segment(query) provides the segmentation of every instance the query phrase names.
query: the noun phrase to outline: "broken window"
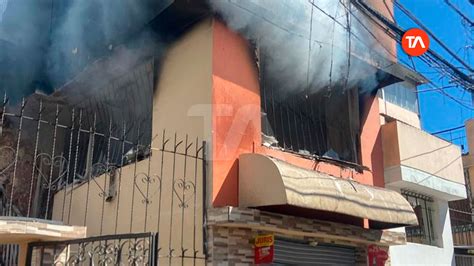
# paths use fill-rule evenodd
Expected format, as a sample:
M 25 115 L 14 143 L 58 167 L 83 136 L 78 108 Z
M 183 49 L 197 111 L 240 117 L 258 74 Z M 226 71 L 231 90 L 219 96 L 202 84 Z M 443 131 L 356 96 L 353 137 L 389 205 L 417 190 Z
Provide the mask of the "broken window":
M 359 155 L 360 145 L 359 87 L 345 88 L 344 82 L 335 82 L 332 86 L 323 88 L 303 88 L 286 87 L 277 79 L 266 75 L 267 64 L 272 62 L 265 62 L 265 51 L 258 49 L 257 54 L 260 73 L 262 116 L 262 145 L 277 147 L 301 154 L 323 156 L 333 159 L 356 163 L 360 163 Z

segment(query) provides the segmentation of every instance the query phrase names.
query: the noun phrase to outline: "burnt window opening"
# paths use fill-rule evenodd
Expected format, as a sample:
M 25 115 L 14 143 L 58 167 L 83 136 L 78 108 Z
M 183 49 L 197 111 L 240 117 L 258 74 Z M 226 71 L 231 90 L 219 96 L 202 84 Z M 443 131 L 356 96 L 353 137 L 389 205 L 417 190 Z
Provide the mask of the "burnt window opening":
M 265 51 L 256 48 L 257 65 L 260 76 L 262 119 L 262 144 L 266 146 L 281 148 L 304 155 L 321 156 L 337 160 L 360 164 L 360 107 L 359 87 L 345 88 L 344 82 L 335 82 L 331 87 L 319 88 L 303 88 L 286 87 L 278 78 L 266 76 L 266 69 L 271 62 L 266 62 Z
M 78 82 L 58 93 L 62 97 L 68 100 L 69 111 L 62 111 L 69 117 L 72 108 L 76 108 L 76 118 L 74 122 L 72 134 L 65 132 L 62 141 L 56 143 L 58 152 L 64 154 L 71 154 L 73 160 L 68 160 L 70 169 L 77 169 L 70 172 L 67 180 L 82 180 L 101 175 L 108 172 L 110 176 L 114 169 L 145 159 L 149 156 L 152 136 L 152 107 L 154 76 L 155 70 L 153 60 L 146 60 L 138 65 L 130 68 L 118 78 L 109 78 L 102 81 L 100 87 L 80 91 L 82 83 L 88 78 L 95 80 L 88 75 L 80 76 Z M 81 110 L 81 118 L 79 124 L 79 115 L 77 110 Z

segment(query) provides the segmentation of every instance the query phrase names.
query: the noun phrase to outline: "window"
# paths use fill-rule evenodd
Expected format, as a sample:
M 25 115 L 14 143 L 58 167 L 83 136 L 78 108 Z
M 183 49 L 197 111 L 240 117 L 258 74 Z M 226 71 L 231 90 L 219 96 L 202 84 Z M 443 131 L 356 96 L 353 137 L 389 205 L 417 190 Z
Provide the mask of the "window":
M 271 62 L 265 62 L 265 52 L 258 49 L 257 54 L 260 73 L 260 77 L 262 116 L 262 145 L 281 148 L 304 155 L 314 155 L 327 157 L 333 159 L 359 164 L 360 130 L 359 91 L 358 87 L 344 88 L 344 82 L 334 83 L 331 87 L 307 89 L 286 84 L 279 78 L 266 76 L 266 69 Z
M 435 245 L 436 236 L 435 231 L 433 224 L 433 214 L 434 210 L 433 205 L 433 201 L 430 197 L 426 196 L 416 193 L 408 191 L 402 191 L 402 193 L 413 208 L 417 217 L 419 225 L 417 226 L 410 226 L 405 228 L 407 240 L 408 242 L 431 245 Z
M 379 96 L 386 101 L 394 104 L 412 112 L 417 113 L 419 112 L 418 107 L 418 100 L 417 93 L 415 88 L 410 88 L 410 85 L 403 83 L 397 83 L 385 87 L 380 91 Z

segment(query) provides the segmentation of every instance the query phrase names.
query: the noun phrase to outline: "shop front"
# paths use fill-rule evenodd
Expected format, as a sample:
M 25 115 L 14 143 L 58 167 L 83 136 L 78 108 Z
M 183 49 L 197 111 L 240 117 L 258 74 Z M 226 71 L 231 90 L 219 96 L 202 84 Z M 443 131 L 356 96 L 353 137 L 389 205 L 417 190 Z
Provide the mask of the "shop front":
M 239 207 L 210 208 L 207 215 L 207 237 L 209 260 L 213 264 L 228 263 L 291 265 L 369 265 L 383 265 L 389 260 L 388 247 L 395 245 L 402 245 L 406 243 L 405 233 L 389 231 L 385 229 L 418 223 L 415 214 L 405 199 L 396 192 L 362 184 L 350 180 L 337 178 L 321 172 L 304 169 L 268 156 L 257 154 L 244 154 L 239 157 Z

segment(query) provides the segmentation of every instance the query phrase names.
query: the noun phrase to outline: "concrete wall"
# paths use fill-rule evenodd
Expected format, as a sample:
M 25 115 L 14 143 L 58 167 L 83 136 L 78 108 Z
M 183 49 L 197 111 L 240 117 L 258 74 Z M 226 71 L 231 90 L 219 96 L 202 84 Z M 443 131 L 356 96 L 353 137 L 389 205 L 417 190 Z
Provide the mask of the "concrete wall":
M 383 99 L 379 98 L 380 114 L 400 121 L 416 128 L 421 128 L 421 124 L 419 116 L 417 114 L 395 104 L 389 102 Z M 384 124 L 386 119 L 383 119 L 382 124 Z
M 160 133 L 164 128 L 170 133 L 177 132 L 187 134 L 194 137 L 199 137 L 208 141 L 210 140 L 210 134 L 211 102 L 212 96 L 211 92 L 212 84 L 211 74 L 212 68 L 212 39 L 213 33 L 211 20 L 205 20 L 190 31 L 173 45 L 167 52 L 162 62 L 161 71 L 158 76 L 153 101 L 153 135 Z
M 377 26 L 370 22 L 370 24 L 372 31 L 378 40 L 376 41 L 372 39 L 374 38 L 369 35 L 363 37 L 366 37 L 370 40 L 373 40 L 373 48 L 376 51 L 382 54 L 387 58 L 392 61 L 397 61 L 396 55 L 397 57 L 396 41 L 386 34 L 386 32 L 381 28 Z M 393 0 L 369 0 L 365 2 L 390 20 L 394 22 L 394 7 Z
M 401 165 L 422 171 L 431 175 L 435 176 L 460 184 L 465 184 L 464 179 L 462 161 L 460 148 L 455 145 L 427 133 L 421 130 L 403 123 L 396 121 L 387 124 L 382 127 L 384 158 L 384 166 L 386 170 L 391 167 Z
M 435 229 L 437 237 L 436 242 L 436 246 L 432 246 L 412 243 L 407 243 L 407 245 L 390 247 L 389 252 L 392 266 L 403 265 L 428 265 L 432 266 L 437 265 L 443 266 L 450 265 L 454 265 L 453 254 L 453 244 L 449 214 L 447 201 L 435 201 L 436 211 L 433 215 Z M 404 228 L 400 228 L 396 231 L 404 231 Z
M 287 152 L 262 146 L 261 135 L 261 103 L 257 69 L 250 48 L 247 43 L 242 37 L 226 28 L 222 23 L 216 21 L 214 25 L 213 46 L 213 146 L 213 206 L 238 206 L 238 156 L 243 153 L 257 152 L 278 158 L 304 168 L 321 171 L 342 178 L 352 178 L 364 184 L 382 186 L 384 185 L 383 176 L 382 149 L 379 116 L 379 107 L 377 98 L 372 96 L 364 100 L 365 104 L 360 115 L 361 121 L 361 154 L 362 164 L 369 169 L 359 173 L 353 169 L 329 163 L 306 159 Z
M 166 257 L 170 255 L 170 249 L 174 250 L 173 255 L 181 255 L 182 248 L 187 249 L 186 256 L 193 257 L 196 250 L 198 256 L 203 258 L 203 202 L 202 197 L 204 188 L 202 163 L 190 157 L 182 156 L 189 144 L 189 155 L 195 156 L 196 142 L 199 147 L 203 140 L 211 142 L 211 73 L 212 21 L 205 20 L 190 31 L 170 48 L 163 60 L 154 93 L 153 104 L 152 154 L 150 158 L 123 167 L 117 170 L 117 194 L 109 201 L 105 201 L 102 193 L 108 191 L 110 180 L 109 174 L 102 175 L 89 182 L 57 192 L 54 198 L 53 216 L 55 220 L 62 220 L 70 224 L 87 226 L 87 236 L 135 232 L 159 232 L 159 246 L 163 248 L 160 252 L 160 264 L 171 264 Z M 172 152 L 175 144 L 180 142 L 176 154 L 169 152 L 161 152 L 162 139 L 169 139 L 165 149 Z M 192 264 L 192 259 L 185 259 L 183 262 Z M 197 260 L 199 266 L 204 260 Z

